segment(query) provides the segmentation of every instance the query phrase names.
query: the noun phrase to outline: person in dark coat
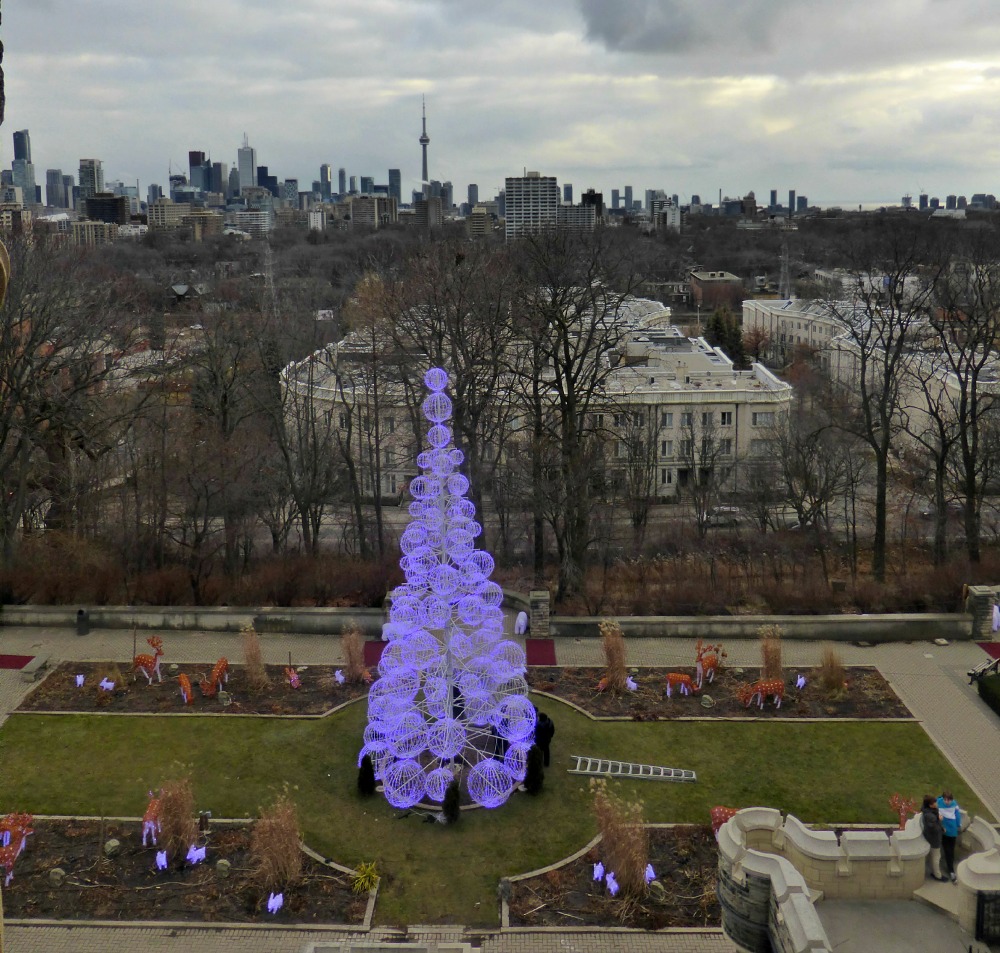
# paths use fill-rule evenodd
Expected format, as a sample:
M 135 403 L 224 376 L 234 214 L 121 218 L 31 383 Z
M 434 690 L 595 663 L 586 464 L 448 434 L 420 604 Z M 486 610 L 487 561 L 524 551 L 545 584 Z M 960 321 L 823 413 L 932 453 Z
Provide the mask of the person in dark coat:
M 924 795 L 921 811 L 921 820 L 923 836 L 930 846 L 930 859 L 933 880 L 946 881 L 946 877 L 942 876 L 940 866 L 943 830 L 936 801 L 933 795 Z
M 543 753 L 544 766 L 549 766 L 550 762 L 550 744 L 555 733 L 555 727 L 553 721 L 543 712 L 538 712 L 536 721 L 535 734 L 535 742 Z

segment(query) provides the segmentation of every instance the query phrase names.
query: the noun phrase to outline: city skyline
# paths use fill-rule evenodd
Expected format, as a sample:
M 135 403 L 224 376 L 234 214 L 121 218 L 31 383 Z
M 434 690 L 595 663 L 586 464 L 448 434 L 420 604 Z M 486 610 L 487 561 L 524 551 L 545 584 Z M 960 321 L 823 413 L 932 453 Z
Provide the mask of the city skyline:
M 595 0 L 556 0 L 544 6 L 509 0 L 482 8 L 440 0 L 418 5 L 381 0 L 378 30 L 371 30 L 371 5 L 341 0 L 334 15 L 317 0 L 288 0 L 280 14 L 260 0 L 203 7 L 186 0 L 167 0 L 136 16 L 126 0 L 103 0 L 100 16 L 58 0 L 39 0 L 8 10 L 4 32 L 8 127 L 31 130 L 35 168 L 75 169 L 83 156 L 102 158 L 107 178 L 166 185 L 168 165 L 185 169 L 188 150 L 202 150 L 233 168 L 245 132 L 261 164 L 308 187 L 324 163 L 384 182 L 389 168 L 401 168 L 403 197 L 420 186 L 420 96 L 427 95 L 430 179 L 453 182 L 460 196 L 472 182 L 489 198 L 507 177 L 531 169 L 582 189 L 660 188 L 682 196 L 779 192 L 794 188 L 817 203 L 895 201 L 902 195 L 991 192 L 999 155 L 991 119 L 1000 81 L 995 25 L 980 20 L 970 0 L 899 5 L 883 0 L 845 0 L 834 9 L 812 11 L 785 0 L 750 0 L 734 11 L 722 0 L 705 0 L 697 9 L 672 0 L 635 0 L 613 7 Z M 13 158 L 12 141 L 4 136 L 0 156 L 7 167 Z M 117 44 L 110 54 L 106 38 L 113 27 Z

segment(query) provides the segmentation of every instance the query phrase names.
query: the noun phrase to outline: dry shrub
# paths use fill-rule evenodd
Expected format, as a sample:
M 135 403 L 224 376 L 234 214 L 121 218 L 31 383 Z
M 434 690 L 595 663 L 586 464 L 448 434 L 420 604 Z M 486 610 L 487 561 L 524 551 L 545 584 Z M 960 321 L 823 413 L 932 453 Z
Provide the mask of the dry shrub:
M 292 885 L 302 877 L 302 857 L 297 812 L 294 804 L 286 794 L 281 794 L 271 807 L 262 812 L 260 818 L 254 825 L 251 838 L 250 859 L 253 879 L 266 891 L 272 891 Z
M 266 691 L 270 686 L 270 679 L 267 674 L 263 660 L 259 637 L 252 624 L 242 629 L 242 637 L 245 672 L 248 690 L 251 694 Z
M 341 648 L 345 660 L 344 673 L 348 683 L 357 684 L 365 680 L 364 651 L 364 639 L 359 626 L 355 623 L 351 623 L 343 631 L 341 635 Z
M 757 634 L 760 642 L 762 665 L 761 679 L 783 679 L 782 658 L 782 644 L 781 640 L 783 632 L 780 626 L 772 624 L 758 627 Z
M 599 624 L 606 669 L 607 686 L 606 690 L 618 693 L 626 692 L 626 681 L 627 677 L 625 640 L 620 625 L 617 621 L 603 619 Z
M 614 873 L 623 895 L 627 898 L 639 897 L 645 894 L 647 887 L 645 877 L 646 868 L 649 862 L 649 840 L 643 813 L 643 807 L 640 801 L 629 802 L 610 791 L 605 779 L 593 779 L 590 784 L 594 800 L 594 810 L 602 840 L 599 848 L 606 870 Z
M 843 695 L 846 676 L 846 672 L 840 654 L 831 647 L 827 646 L 823 651 L 820 664 L 816 673 L 816 678 L 823 693 L 829 697 L 838 697 Z
M 195 813 L 194 799 L 191 779 L 187 777 L 165 782 L 162 786 L 159 811 L 160 833 L 159 846 L 166 851 L 169 857 L 174 860 L 184 859 L 190 847 L 196 843 L 198 835 L 198 825 Z

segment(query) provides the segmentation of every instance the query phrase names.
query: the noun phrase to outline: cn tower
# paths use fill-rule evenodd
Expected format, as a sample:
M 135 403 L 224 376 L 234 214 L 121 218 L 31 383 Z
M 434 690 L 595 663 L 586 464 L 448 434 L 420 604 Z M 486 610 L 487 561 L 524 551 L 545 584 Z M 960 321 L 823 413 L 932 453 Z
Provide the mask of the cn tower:
M 426 194 L 428 187 L 429 179 L 428 172 L 427 149 L 430 140 L 426 130 L 426 109 L 424 96 L 422 99 L 422 133 L 419 139 L 422 149 L 422 178 L 423 190 Z

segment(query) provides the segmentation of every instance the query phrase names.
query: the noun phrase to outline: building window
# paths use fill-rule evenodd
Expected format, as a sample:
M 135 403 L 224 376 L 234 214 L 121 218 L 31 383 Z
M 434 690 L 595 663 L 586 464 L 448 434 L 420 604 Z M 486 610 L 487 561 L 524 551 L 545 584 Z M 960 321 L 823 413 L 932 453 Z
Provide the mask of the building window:
M 661 412 L 660 419 L 661 423 L 661 427 L 668 428 L 673 428 L 673 412 Z
M 751 439 L 750 444 L 750 456 L 760 457 L 766 455 L 768 451 L 768 441 L 763 439 Z
M 731 455 L 732 451 L 732 438 L 723 438 L 719 440 L 719 450 L 722 455 Z
M 679 449 L 681 458 L 690 458 L 692 454 L 692 441 L 689 439 L 684 439 L 680 441 Z
M 338 420 L 339 427 L 342 429 L 346 429 L 348 424 L 347 413 L 340 413 Z
M 707 428 L 713 426 L 713 420 L 714 414 L 711 412 L 702 412 L 701 417 L 701 423 L 702 427 Z
M 720 413 L 720 421 L 722 426 L 731 426 L 733 422 L 733 412 L 724 411 Z
M 616 458 L 621 459 L 626 456 L 626 445 L 624 441 L 620 440 L 615 440 L 615 452 L 614 454 Z
M 682 412 L 680 423 L 682 427 L 691 427 L 693 424 L 693 412 Z
M 626 422 L 626 415 L 621 413 L 613 415 L 613 423 L 615 427 L 621 427 L 625 426 Z
M 385 431 L 389 434 L 393 434 L 395 429 L 395 421 L 394 417 L 386 417 L 384 425 Z
M 394 466 L 394 452 L 390 449 L 383 449 L 383 466 L 388 467 Z
M 661 440 L 660 445 L 660 452 L 662 457 L 673 457 L 673 449 L 674 440 Z
M 752 425 L 756 427 L 761 426 L 773 426 L 774 422 L 774 412 L 754 412 L 752 415 Z
M 660 482 L 664 485 L 671 485 L 673 482 L 673 471 L 668 468 L 661 468 L 661 475 Z

